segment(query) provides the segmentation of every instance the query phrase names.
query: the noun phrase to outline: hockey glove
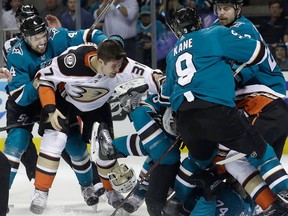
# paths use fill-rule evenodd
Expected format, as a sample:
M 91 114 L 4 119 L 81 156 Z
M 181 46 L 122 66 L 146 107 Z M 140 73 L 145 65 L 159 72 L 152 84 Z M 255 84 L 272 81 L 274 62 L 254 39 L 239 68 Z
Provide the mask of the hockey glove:
M 58 118 L 65 119 L 67 118 L 57 109 L 53 112 L 52 113 L 48 113 L 48 122 L 50 122 L 53 128 L 57 131 L 61 131 L 62 128 L 58 120 Z
M 132 112 L 134 109 L 140 106 L 140 103 L 142 99 L 142 97 L 146 95 L 146 92 L 148 88 L 148 86 L 147 84 L 143 84 L 143 85 L 129 89 L 125 94 L 119 96 L 120 106 L 128 113 Z
M 169 106 L 165 111 L 163 115 L 162 122 L 163 127 L 166 132 L 175 137 L 179 134 L 178 133 L 176 129 L 176 124 L 173 114 L 174 114 L 171 108 Z
M 199 188 L 202 194 L 201 194 L 205 199 L 206 201 L 215 200 L 220 191 L 224 188 L 224 184 L 225 184 L 218 176 L 206 170 L 202 170 L 198 172 L 197 172 L 191 176 L 190 177 L 190 184 L 195 185 L 196 185 L 197 188 Z

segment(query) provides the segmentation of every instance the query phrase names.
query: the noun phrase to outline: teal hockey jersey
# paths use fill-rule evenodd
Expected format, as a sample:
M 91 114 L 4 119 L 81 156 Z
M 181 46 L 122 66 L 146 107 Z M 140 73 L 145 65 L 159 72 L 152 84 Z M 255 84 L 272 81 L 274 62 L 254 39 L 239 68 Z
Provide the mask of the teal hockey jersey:
M 163 104 L 170 102 L 173 110 L 176 111 L 185 98 L 188 101 L 192 101 L 197 98 L 210 102 L 232 107 L 234 107 L 235 87 L 234 79 L 230 65 L 226 63 L 222 59 L 229 58 L 239 62 L 243 62 L 252 65 L 260 63 L 266 59 L 267 55 L 267 51 L 263 43 L 243 36 L 237 33 L 232 29 L 220 26 L 213 27 L 196 31 L 186 34 L 179 39 L 176 43 L 173 50 L 169 53 L 166 59 L 167 63 L 166 72 L 166 81 L 162 86 L 162 90 L 160 94 L 160 99 Z
M 285 79 L 283 75 L 279 66 L 277 66 L 276 62 L 273 56 L 268 47 L 261 36 L 261 35 L 251 21 L 243 16 L 239 17 L 229 28 L 242 35 L 253 39 L 262 41 L 266 46 L 268 56 L 266 60 L 261 63 L 261 64 L 243 68 L 240 72 L 242 78 L 241 85 L 245 86 L 248 85 L 261 84 L 266 86 L 270 88 L 274 91 L 281 94 L 286 95 L 286 84 Z M 214 26 L 220 25 L 217 19 L 213 25 Z
M 86 39 L 89 29 L 85 30 L 72 31 L 62 28 L 48 28 L 48 40 L 47 49 L 45 53 L 41 55 L 34 53 L 30 48 L 24 41 L 23 39 L 19 39 L 9 52 L 7 58 L 7 66 L 13 76 L 12 81 L 8 83 L 8 89 L 10 96 L 14 96 L 15 102 L 21 106 L 26 106 L 32 103 L 38 99 L 38 94 L 37 90 L 33 86 L 33 79 L 36 73 L 40 68 L 40 64 L 48 61 L 54 57 L 59 55 L 69 47 L 79 45 L 85 42 L 87 42 Z M 98 44 L 102 41 L 107 38 L 100 30 L 94 30 L 92 34 L 92 42 Z

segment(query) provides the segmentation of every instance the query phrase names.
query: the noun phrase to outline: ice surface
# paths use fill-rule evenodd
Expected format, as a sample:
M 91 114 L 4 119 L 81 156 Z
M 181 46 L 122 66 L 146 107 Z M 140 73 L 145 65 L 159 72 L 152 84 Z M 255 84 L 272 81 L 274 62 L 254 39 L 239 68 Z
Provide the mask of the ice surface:
M 42 215 L 45 216 L 93 216 L 91 215 L 107 216 L 111 215 L 114 210 L 102 197 L 98 205 L 97 213 L 90 207 L 86 205 L 80 191 L 80 187 L 77 182 L 75 174 L 69 166 L 62 159 L 52 188 L 50 191 L 48 201 L 48 207 Z M 22 164 L 21 165 L 10 192 L 10 199 L 9 204 L 13 205 L 8 216 L 13 216 L 34 215 L 29 210 L 31 199 L 34 189 L 33 182 L 29 182 Z M 119 163 L 124 162 L 133 167 L 136 173 L 138 174 L 145 159 L 144 157 L 129 157 L 126 159 L 121 159 Z M 145 204 L 139 208 L 137 212 L 133 213 L 132 216 L 148 216 Z M 288 171 L 288 156 L 286 154 L 281 161 Z

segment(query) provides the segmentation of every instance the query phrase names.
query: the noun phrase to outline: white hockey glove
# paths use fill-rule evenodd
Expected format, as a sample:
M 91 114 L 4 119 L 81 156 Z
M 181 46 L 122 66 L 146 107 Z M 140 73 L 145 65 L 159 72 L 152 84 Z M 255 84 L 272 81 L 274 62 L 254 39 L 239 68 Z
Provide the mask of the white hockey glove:
M 139 106 L 143 96 L 145 96 L 147 91 L 149 87 L 148 86 L 145 82 L 143 77 L 139 77 L 131 80 L 126 81 L 125 83 L 120 84 L 114 88 L 117 93 L 119 98 L 120 105 L 123 109 L 125 112 L 129 113 Z
M 175 120 L 173 116 L 173 112 L 171 108 L 169 107 L 167 107 L 163 115 L 162 120 L 162 124 L 165 131 L 171 135 L 176 137 L 178 134 L 176 128 L 176 124 Z
M 60 124 L 59 125 L 58 117 L 62 119 L 66 119 L 66 118 L 57 108 L 54 112 L 50 113 L 48 113 L 48 122 L 50 122 L 53 128 L 57 131 L 61 131 L 62 128 Z
M 142 86 L 130 89 L 128 93 L 127 91 L 127 94 L 119 96 L 120 105 L 123 109 L 125 111 L 128 113 L 132 112 L 135 109 L 140 106 L 140 103 L 142 99 L 142 97 L 146 95 L 146 91 L 148 88 L 148 85 L 146 84 L 147 86 Z

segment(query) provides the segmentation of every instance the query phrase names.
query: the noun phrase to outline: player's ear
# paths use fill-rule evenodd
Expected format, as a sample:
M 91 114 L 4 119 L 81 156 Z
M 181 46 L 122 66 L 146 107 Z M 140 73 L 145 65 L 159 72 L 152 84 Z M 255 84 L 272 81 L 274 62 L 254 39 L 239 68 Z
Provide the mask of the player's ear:
M 98 61 L 102 67 L 103 65 L 104 67 L 105 62 L 100 58 L 97 57 Z

